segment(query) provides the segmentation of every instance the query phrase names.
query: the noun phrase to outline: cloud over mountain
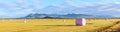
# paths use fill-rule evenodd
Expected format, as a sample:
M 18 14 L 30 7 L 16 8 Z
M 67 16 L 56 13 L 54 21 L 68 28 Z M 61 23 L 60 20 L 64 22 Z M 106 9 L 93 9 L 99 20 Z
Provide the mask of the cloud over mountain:
M 13 0 L 15 1 L 11 0 L 12 1 L 4 0 L 0 0 L 1 1 L 0 4 L 0 18 L 14 18 L 23 17 L 29 14 L 33 13 L 48 14 L 58 14 L 62 15 L 71 14 L 82 14 L 97 15 L 109 15 L 117 17 L 120 17 L 120 4 L 119 0 L 113 0 L 115 1 L 111 0 L 112 1 L 106 0 L 99 0 L 101 1 L 95 0 L 96 1 L 91 0 L 87 1 L 88 0 L 58 0 L 54 1 L 42 0 L 18 0 L 20 1 Z

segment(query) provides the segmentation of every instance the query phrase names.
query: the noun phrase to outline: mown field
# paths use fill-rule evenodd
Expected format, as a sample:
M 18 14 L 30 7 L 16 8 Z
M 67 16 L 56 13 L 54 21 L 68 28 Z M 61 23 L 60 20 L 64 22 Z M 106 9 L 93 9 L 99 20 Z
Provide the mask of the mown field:
M 118 21 L 120 21 L 120 19 L 109 19 L 107 20 L 103 19 L 86 19 L 87 23 L 86 24 L 88 25 L 84 26 L 75 26 L 75 19 L 27 19 L 27 21 L 28 22 L 24 23 L 24 19 L 0 19 L 0 32 L 89 32 L 99 30 L 99 29 L 107 27 L 113 24 Z

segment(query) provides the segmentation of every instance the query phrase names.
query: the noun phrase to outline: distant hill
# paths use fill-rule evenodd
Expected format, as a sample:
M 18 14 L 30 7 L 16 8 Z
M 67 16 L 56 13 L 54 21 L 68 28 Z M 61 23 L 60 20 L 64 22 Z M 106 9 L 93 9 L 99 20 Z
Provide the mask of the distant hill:
M 108 18 L 113 16 L 103 16 L 93 15 L 81 14 L 69 14 L 63 15 L 51 14 L 41 14 L 35 13 L 37 14 L 30 14 L 24 17 L 25 18 Z

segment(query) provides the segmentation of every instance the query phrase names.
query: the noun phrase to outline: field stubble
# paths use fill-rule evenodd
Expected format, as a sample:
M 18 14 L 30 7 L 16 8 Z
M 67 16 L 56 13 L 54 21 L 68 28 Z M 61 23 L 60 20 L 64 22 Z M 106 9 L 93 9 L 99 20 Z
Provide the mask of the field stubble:
M 106 27 L 111 25 L 116 22 L 120 20 L 120 19 L 111 19 L 107 20 L 103 19 L 90 19 L 92 20 L 88 19 L 85 21 L 87 21 L 86 25 L 87 24 L 86 26 L 75 26 L 75 19 L 27 19 L 27 21 L 28 22 L 24 23 L 24 19 L 1 19 L 0 22 L 0 32 L 89 32 L 93 30 L 97 30 L 97 29 Z

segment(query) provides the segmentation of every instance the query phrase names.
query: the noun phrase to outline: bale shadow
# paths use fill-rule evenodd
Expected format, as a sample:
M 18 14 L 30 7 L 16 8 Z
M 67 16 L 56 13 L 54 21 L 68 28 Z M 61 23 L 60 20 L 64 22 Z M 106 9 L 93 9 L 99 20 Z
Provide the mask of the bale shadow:
M 118 29 L 117 32 L 120 32 L 120 29 Z
M 77 26 L 75 25 L 34 25 L 37 26 Z

